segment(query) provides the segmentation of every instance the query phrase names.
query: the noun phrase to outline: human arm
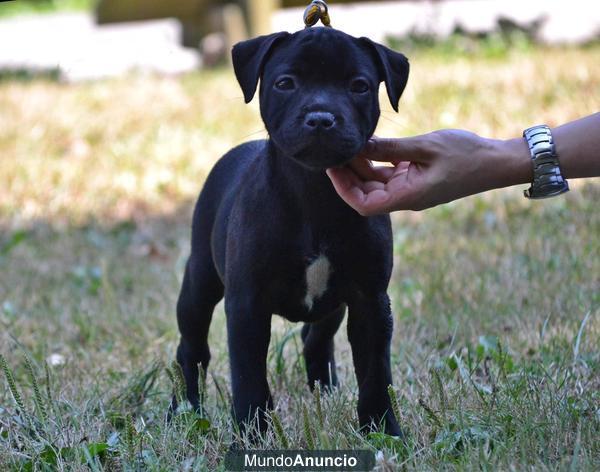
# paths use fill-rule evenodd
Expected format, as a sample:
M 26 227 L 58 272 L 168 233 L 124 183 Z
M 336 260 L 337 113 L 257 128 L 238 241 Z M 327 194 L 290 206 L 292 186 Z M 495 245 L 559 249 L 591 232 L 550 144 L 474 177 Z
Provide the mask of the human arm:
M 441 130 L 419 136 L 396 139 L 375 139 L 370 141 L 361 154 L 345 167 L 328 169 L 328 174 L 340 196 L 361 214 L 369 215 L 398 210 L 421 210 L 487 190 L 532 182 L 533 169 L 527 144 L 523 138 L 504 140 L 484 138 L 470 132 L 461 130 Z M 563 175 L 567 178 L 600 176 L 600 112 L 560 126 L 552 130 Z M 373 167 L 370 161 L 385 161 L 393 163 L 395 167 Z

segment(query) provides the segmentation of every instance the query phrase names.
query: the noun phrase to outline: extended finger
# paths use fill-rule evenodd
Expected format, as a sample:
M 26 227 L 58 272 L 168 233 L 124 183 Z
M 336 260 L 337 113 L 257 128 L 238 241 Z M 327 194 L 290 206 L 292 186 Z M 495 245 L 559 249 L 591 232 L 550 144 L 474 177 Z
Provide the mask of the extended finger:
M 385 189 L 385 184 L 373 181 L 365 182 L 361 181 L 359 177 L 354 174 L 351 169 L 347 167 L 341 168 L 333 168 L 327 169 L 327 173 L 331 180 L 337 192 L 346 203 L 362 215 L 367 216 L 385 212 L 388 201 L 390 196 Z
M 365 193 L 362 188 L 363 182 L 349 167 L 337 167 L 335 168 L 330 168 L 326 171 L 336 191 L 344 201 L 354 208 L 363 201 L 365 197 Z
M 382 190 L 386 189 L 386 183 L 378 181 L 364 181 L 362 184 L 361 189 L 364 193 L 368 193 L 373 191 L 376 190 Z
M 366 180 L 377 180 L 384 181 L 387 176 L 374 167 L 370 160 L 366 159 L 363 157 L 356 157 L 349 162 L 348 165 L 361 179 Z
M 366 181 L 371 180 L 385 182 L 391 178 L 394 173 L 394 168 L 390 166 L 373 166 L 372 162 L 362 157 L 356 157 L 349 162 L 348 165 L 361 179 Z
M 376 188 L 364 194 L 364 198 L 355 209 L 364 216 L 369 216 L 379 214 L 386 213 L 392 210 L 391 203 L 393 196 L 386 187 L 382 188 Z
M 402 161 L 425 162 L 429 160 L 428 154 L 425 149 L 425 139 L 420 136 L 407 138 L 378 138 L 369 140 L 359 155 L 360 158 L 376 161 L 398 163 Z

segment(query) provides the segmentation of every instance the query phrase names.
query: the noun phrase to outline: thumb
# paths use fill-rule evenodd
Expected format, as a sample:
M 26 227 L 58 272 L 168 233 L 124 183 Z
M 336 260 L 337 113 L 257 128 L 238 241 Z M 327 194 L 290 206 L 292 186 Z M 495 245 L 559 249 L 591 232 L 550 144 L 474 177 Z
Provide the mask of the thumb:
M 429 155 L 424 149 L 424 141 L 420 135 L 416 137 L 402 138 L 373 138 L 369 140 L 358 156 L 374 161 L 398 163 L 402 161 L 407 161 L 425 163 L 429 161 Z

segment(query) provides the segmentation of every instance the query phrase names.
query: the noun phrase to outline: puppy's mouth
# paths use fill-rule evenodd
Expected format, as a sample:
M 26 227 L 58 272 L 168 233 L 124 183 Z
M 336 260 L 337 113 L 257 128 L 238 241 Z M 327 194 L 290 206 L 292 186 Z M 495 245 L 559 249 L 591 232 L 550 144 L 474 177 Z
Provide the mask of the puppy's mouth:
M 326 170 L 327 168 L 339 166 L 343 165 L 351 160 L 355 156 L 335 152 L 335 151 L 324 152 L 321 149 L 318 153 L 308 150 L 304 150 L 302 151 L 291 155 L 292 159 L 304 167 L 313 170 Z
M 340 142 L 336 140 L 327 141 L 323 140 L 314 140 L 307 145 L 307 142 L 302 143 L 302 147 L 293 146 L 288 155 L 296 162 L 306 168 L 311 170 L 320 171 L 326 170 L 327 168 L 341 166 L 345 164 L 355 157 L 360 150 L 362 146 L 358 143 L 349 140 Z

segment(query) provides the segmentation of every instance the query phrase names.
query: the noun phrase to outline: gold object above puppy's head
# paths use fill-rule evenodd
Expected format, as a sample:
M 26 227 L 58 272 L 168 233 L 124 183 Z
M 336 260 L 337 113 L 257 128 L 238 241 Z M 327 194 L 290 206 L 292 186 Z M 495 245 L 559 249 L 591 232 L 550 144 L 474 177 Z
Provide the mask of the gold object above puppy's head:
M 325 1 L 321 0 L 313 0 L 306 8 L 303 16 L 305 28 L 313 27 L 320 19 L 325 27 L 331 27 L 330 18 L 328 12 L 328 7 Z

